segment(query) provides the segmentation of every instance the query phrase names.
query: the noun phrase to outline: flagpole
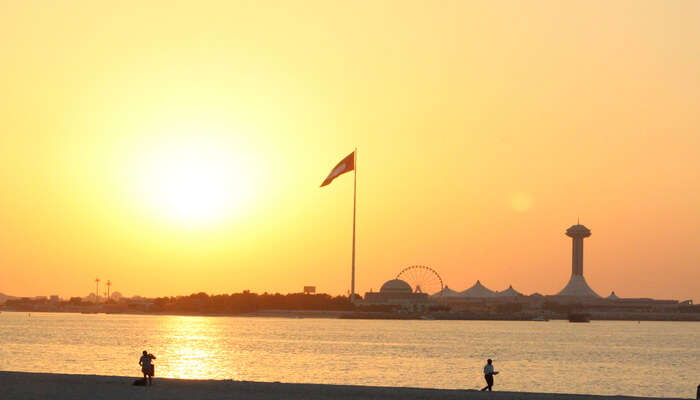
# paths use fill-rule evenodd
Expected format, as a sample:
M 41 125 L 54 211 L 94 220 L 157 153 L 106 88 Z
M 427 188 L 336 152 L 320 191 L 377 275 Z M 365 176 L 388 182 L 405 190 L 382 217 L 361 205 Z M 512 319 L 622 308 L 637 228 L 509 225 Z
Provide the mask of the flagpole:
M 351 303 L 354 303 L 355 297 L 355 256 L 356 228 L 356 199 L 357 167 L 357 147 L 354 152 L 354 181 L 353 204 L 353 218 L 352 251 L 352 261 L 351 284 L 351 292 L 350 299 Z

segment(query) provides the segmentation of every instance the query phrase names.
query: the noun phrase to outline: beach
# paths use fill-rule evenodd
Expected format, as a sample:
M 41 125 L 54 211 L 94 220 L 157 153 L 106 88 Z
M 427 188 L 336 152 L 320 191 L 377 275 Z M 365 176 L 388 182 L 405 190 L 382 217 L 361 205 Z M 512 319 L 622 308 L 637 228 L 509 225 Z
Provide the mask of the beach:
M 0 375 L 0 388 L 2 388 L 2 398 L 6 400 L 57 399 L 88 399 L 92 400 L 151 399 L 175 400 L 180 399 L 248 399 L 252 400 L 295 399 L 319 400 L 326 399 L 442 399 L 446 400 L 459 399 L 475 400 L 482 399 L 502 400 L 511 399 L 532 400 L 536 399 L 551 400 L 567 399 L 580 400 L 615 400 L 652 399 L 648 397 L 633 397 L 620 395 L 610 396 L 513 392 L 482 392 L 470 390 L 423 389 L 417 388 L 338 385 L 220 380 L 201 380 L 155 379 L 152 387 L 132 386 L 135 377 L 33 373 L 2 371 Z

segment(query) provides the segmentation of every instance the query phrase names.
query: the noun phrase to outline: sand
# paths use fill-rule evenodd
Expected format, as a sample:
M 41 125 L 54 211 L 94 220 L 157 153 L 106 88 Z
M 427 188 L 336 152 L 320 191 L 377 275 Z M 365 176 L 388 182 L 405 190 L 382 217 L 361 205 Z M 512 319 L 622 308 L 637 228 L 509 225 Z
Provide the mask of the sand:
M 453 390 L 334 385 L 274 383 L 221 380 L 184 380 L 156 378 L 152 387 L 141 387 L 131 385 L 137 377 L 50 374 L 17 372 L 0 372 L 0 396 L 3 400 L 60 399 L 120 400 L 125 399 L 249 399 L 253 400 L 272 399 L 400 399 L 404 400 L 421 399 L 458 399 L 462 400 L 479 399 L 501 400 L 510 399 L 548 399 L 597 400 L 608 399 L 623 400 L 642 399 L 638 397 L 527 393 L 511 392 L 480 392 L 472 390 Z

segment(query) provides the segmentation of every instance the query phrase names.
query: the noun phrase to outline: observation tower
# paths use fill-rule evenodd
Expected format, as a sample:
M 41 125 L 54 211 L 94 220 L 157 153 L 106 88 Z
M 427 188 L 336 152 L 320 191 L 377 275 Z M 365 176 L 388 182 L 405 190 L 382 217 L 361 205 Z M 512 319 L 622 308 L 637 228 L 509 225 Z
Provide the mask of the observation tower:
M 601 298 L 587 284 L 583 275 L 583 239 L 591 236 L 591 231 L 583 225 L 577 223 L 566 230 L 566 235 L 572 238 L 572 275 L 567 285 L 556 296 L 587 297 Z

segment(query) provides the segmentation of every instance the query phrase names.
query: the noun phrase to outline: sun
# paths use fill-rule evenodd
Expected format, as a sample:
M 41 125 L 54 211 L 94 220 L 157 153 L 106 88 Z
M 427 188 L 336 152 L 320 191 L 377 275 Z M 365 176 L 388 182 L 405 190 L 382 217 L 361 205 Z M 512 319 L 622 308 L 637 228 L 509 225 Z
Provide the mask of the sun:
M 243 158 L 235 153 L 235 149 L 209 140 L 189 140 L 185 142 L 174 142 L 163 144 L 157 148 L 146 152 L 142 157 L 141 178 L 141 196 L 149 206 L 149 211 L 171 220 L 191 224 L 195 224 L 226 219 L 242 209 L 250 195 L 250 170 L 244 165 Z
M 533 205 L 533 198 L 530 194 L 523 192 L 519 192 L 512 195 L 510 199 L 510 205 L 513 210 L 519 212 L 524 212 L 530 209 Z
M 235 203 L 236 197 L 233 191 L 233 185 L 239 184 L 233 175 L 225 166 L 217 164 L 216 160 L 196 159 L 183 159 L 177 158 L 162 164 L 157 168 L 153 181 L 154 195 L 166 214 L 181 220 L 198 221 L 211 219 L 221 215 L 225 210 L 225 205 Z

